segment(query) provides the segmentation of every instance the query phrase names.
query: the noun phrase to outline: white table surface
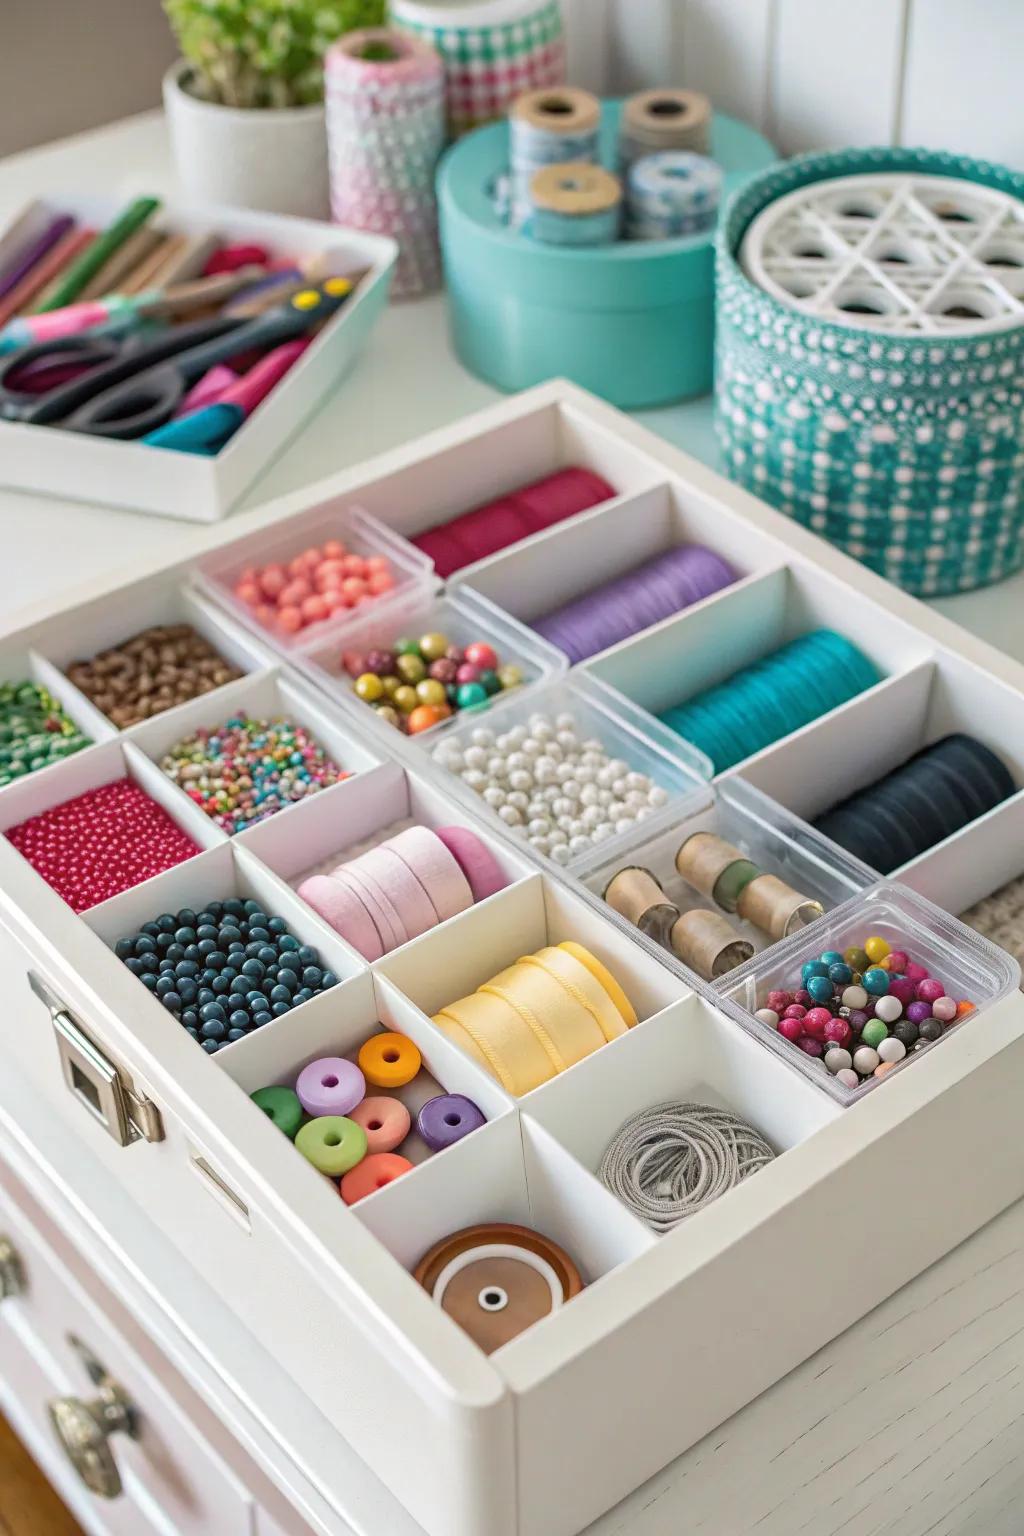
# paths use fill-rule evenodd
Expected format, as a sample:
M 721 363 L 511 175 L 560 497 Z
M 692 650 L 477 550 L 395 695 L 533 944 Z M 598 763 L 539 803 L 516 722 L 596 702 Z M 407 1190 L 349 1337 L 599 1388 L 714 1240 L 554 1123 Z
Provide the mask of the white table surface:
M 242 529 L 246 510 L 494 402 L 498 393 L 460 367 L 448 342 L 444 298 L 435 297 L 392 307 L 378 326 L 358 367 L 242 501 L 232 521 Z M 201 532 L 196 524 L 0 490 L 0 526 L 5 580 L 0 591 L 0 626 L 14 628 L 18 608 L 141 557 L 183 558 Z M 0 227 L 34 196 L 67 192 L 175 193 L 175 185 L 161 113 L 151 113 L 0 161 Z M 940 611 L 1024 661 L 1024 574 L 996 587 L 936 603 Z M 639 419 L 673 443 L 712 464 L 717 458 L 710 398 L 639 415 Z

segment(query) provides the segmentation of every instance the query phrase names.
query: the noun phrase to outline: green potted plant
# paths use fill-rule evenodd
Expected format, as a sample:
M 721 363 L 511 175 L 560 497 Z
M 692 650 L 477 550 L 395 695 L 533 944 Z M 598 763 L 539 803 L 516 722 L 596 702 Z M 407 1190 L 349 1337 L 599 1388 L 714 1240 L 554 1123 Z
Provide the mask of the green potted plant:
M 347 30 L 384 23 L 387 0 L 164 0 L 164 7 L 184 55 L 164 76 L 164 98 L 178 176 L 187 193 L 196 199 L 320 218 L 329 214 L 322 62 L 325 49 Z

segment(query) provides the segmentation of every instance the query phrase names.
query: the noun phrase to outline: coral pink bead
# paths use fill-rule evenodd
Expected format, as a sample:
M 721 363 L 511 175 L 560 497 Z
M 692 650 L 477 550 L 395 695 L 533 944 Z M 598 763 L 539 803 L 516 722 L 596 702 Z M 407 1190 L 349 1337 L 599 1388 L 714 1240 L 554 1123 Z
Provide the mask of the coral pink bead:
M 805 1034 L 815 1040 L 822 1041 L 826 1038 L 826 1030 L 833 1017 L 827 1008 L 818 1007 L 810 1010 L 806 1013 L 802 1021 Z
M 300 607 L 303 620 L 307 623 L 314 623 L 319 622 L 327 618 L 330 612 L 330 607 L 322 596 L 314 594 L 304 600 Z
M 323 553 L 325 557 L 332 560 L 342 558 L 346 552 L 346 545 L 341 541 L 336 539 L 326 540 L 323 546 Z
M 342 584 L 341 590 L 347 602 L 354 606 L 359 599 L 366 595 L 366 587 L 364 582 L 361 578 L 354 576 L 347 576 Z
M 766 1002 L 766 1006 L 781 1014 L 795 1000 L 792 994 L 781 989 L 775 989 L 769 992 Z
M 799 988 L 794 995 L 794 1001 L 799 1004 L 805 1007 L 810 1007 L 814 1004 L 810 994 L 803 988 Z
M 782 1017 L 778 1026 L 779 1033 L 792 1042 L 798 1042 L 804 1032 L 803 1019 L 789 1017 Z
M 456 678 L 457 683 L 462 684 L 469 684 L 478 682 L 481 674 L 481 669 L 469 662 L 465 662 L 458 667 Z
M 390 563 L 387 557 L 378 555 L 367 557 L 365 561 L 367 572 L 379 574 L 390 570 Z
M 845 1019 L 833 1017 L 825 1027 L 824 1032 L 825 1039 L 845 1047 L 852 1038 L 852 1030 Z
M 201 850 L 173 821 L 167 812 L 131 780 L 124 778 L 91 790 L 9 829 L 6 836 L 18 851 L 76 912 L 81 912 L 195 855 Z
M 918 1000 L 932 1004 L 941 997 L 945 995 L 945 988 L 941 982 L 928 978 L 920 981 L 917 986 L 916 995 Z
M 807 1012 L 807 1008 L 801 1004 L 791 1003 L 784 1010 L 783 1016 L 800 1020 L 804 1018 Z
M 265 596 L 272 600 L 276 600 L 288 583 L 287 574 L 280 565 L 271 565 L 266 567 L 260 576 L 259 583 Z
M 300 576 L 288 583 L 279 595 L 279 602 L 282 607 L 286 605 L 300 606 L 305 599 L 312 595 L 312 588 L 309 582 L 304 576 Z
M 302 610 L 296 606 L 284 606 L 279 610 L 276 620 L 277 626 L 283 633 L 296 633 L 303 627 Z
M 905 974 L 907 965 L 910 963 L 910 958 L 906 952 L 898 950 L 892 950 L 887 958 L 890 963 L 889 967 L 892 972 Z
M 364 578 L 366 571 L 365 559 L 357 554 L 350 553 L 342 559 L 343 572 L 346 577 L 353 577 Z
M 915 962 L 908 962 L 904 973 L 908 978 L 916 983 L 927 979 L 929 975 L 928 969 Z
M 235 595 L 242 602 L 249 606 L 255 607 L 262 602 L 263 594 L 260 587 L 253 581 L 242 581 L 235 587 Z
M 943 1022 L 951 1022 L 958 1015 L 958 1006 L 954 999 L 944 995 L 935 1000 L 932 1004 L 932 1012 L 933 1016 Z
M 367 583 L 368 591 L 372 596 L 379 596 L 394 589 L 395 585 L 394 579 L 388 572 L 373 572 L 368 575 Z
M 498 657 L 493 648 L 485 642 L 475 641 L 466 646 L 465 653 L 466 661 L 481 670 L 496 670 L 498 663 Z

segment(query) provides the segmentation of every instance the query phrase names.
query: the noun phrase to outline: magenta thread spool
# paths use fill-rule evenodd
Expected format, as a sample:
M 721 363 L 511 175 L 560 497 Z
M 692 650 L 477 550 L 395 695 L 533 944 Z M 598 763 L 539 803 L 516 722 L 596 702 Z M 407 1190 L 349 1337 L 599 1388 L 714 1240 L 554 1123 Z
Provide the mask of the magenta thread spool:
M 485 1124 L 485 1118 L 477 1105 L 466 1096 L 460 1094 L 438 1095 L 423 1105 L 417 1117 L 417 1129 L 424 1142 L 434 1152 L 443 1150 Z
M 564 606 L 532 622 L 532 628 L 564 652 L 574 665 L 698 602 L 736 581 L 736 572 L 716 552 L 699 545 L 681 545 L 596 588 Z
M 307 1065 L 300 1074 L 295 1086 L 295 1091 L 305 1112 L 313 1117 L 345 1116 L 361 1102 L 366 1092 L 365 1078 L 359 1067 L 344 1058 L 321 1058 Z

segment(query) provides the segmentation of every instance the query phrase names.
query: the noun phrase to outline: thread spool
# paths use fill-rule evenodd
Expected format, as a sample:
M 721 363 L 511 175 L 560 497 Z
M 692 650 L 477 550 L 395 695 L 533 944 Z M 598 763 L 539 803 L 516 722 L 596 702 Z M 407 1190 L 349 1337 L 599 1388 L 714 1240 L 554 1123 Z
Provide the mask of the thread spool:
M 625 232 L 627 239 L 652 240 L 681 238 L 706 231 L 716 224 L 723 177 L 720 167 L 707 157 L 686 151 L 666 151 L 637 158 L 630 165 L 626 179 L 626 211 Z
M 1016 274 L 1024 263 L 1024 174 L 965 157 L 920 150 L 877 149 L 804 156 L 747 184 L 731 202 L 717 246 L 716 367 L 719 431 L 730 476 L 891 581 L 926 598 L 967 590 L 1004 578 L 1024 565 L 1024 399 L 1006 383 L 1021 376 L 1024 336 Z
M 684 545 L 668 551 L 532 622 L 532 627 L 566 654 L 575 664 L 665 619 L 731 584 L 737 577 L 731 566 L 713 551 L 697 545 Z
M 677 850 L 675 862 L 678 873 L 695 889 L 712 900 L 726 912 L 733 913 L 766 933 L 774 940 L 786 937 L 824 914 L 821 902 L 797 892 L 776 876 L 766 873 L 725 840 L 712 833 L 701 832 L 692 835 Z
M 659 88 L 634 94 L 624 103 L 620 123 L 620 160 L 625 168 L 641 156 L 666 151 L 690 151 L 704 156 L 708 150 L 712 117 L 711 103 L 703 93 L 683 89 Z
M 530 211 L 525 227 L 528 234 L 540 243 L 562 246 L 598 246 L 611 243 L 617 238 L 621 211 L 622 189 L 617 177 L 602 167 L 581 162 L 547 166 L 534 175 L 529 184 Z
M 794 640 L 719 684 L 662 713 L 662 721 L 711 759 L 716 775 L 833 710 L 879 682 L 880 671 L 856 646 L 835 631 L 820 629 Z
M 671 947 L 671 931 L 681 915 L 678 908 L 669 899 L 651 872 L 639 866 L 630 866 L 617 871 L 604 891 L 604 900 L 618 913 L 646 935 L 665 947 Z
M 555 472 L 506 495 L 437 525 L 416 536 L 412 543 L 432 559 L 438 576 L 445 579 L 464 566 L 498 552 L 543 529 L 552 526 L 615 496 L 614 488 L 598 474 L 581 467 L 570 467 Z
M 671 948 L 681 961 L 705 980 L 711 981 L 727 973 L 751 958 L 754 952 L 754 946 L 738 934 L 724 917 L 700 908 L 696 908 L 681 915 L 672 926 L 669 941 Z
M 984 744 L 962 733 L 954 733 L 922 749 L 900 767 L 830 808 L 813 823 L 818 831 L 885 875 L 916 858 L 1016 794 L 1015 780 L 1002 760 Z
M 531 212 L 530 188 L 533 176 L 547 165 L 571 162 L 597 163 L 601 111 L 600 101 L 588 92 L 568 87 L 528 92 L 516 100 L 509 115 L 511 180 L 511 223 L 516 229 L 525 223 Z
M 776 876 L 769 873 L 763 873 L 746 885 L 740 894 L 736 910 L 739 917 L 768 934 L 772 940 L 779 940 L 789 936 L 824 915 L 824 907 L 817 900 L 801 895 Z
M 400 252 L 392 287 L 394 297 L 411 296 L 436 289 L 442 280 L 433 176 L 444 144 L 444 75 L 440 57 L 426 40 L 386 28 L 368 28 L 349 33 L 328 49 L 324 60 L 325 96 L 333 218 L 341 224 L 390 236 L 398 241 Z
M 474 3 L 427 4 L 420 0 L 391 0 L 391 24 L 430 42 L 440 55 L 445 68 L 448 133 L 453 138 L 483 124 L 502 118 L 522 91 L 560 86 L 565 80 L 565 45 L 559 0 L 478 0 Z

